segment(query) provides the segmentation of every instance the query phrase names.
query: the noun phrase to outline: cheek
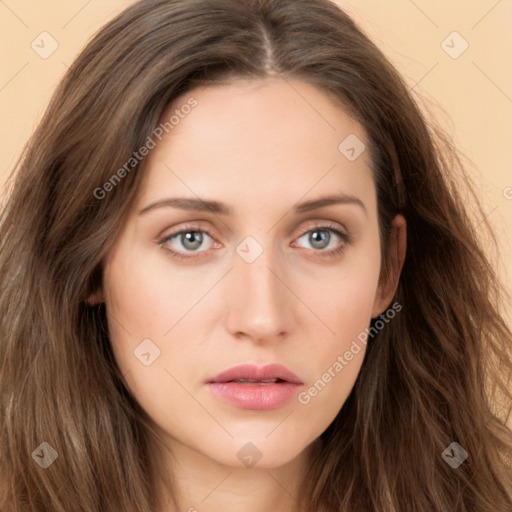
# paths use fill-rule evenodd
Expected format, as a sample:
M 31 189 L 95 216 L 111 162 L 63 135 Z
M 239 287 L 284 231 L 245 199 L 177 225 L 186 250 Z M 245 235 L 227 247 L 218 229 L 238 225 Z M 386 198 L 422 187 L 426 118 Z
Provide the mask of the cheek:
M 366 337 L 371 318 L 374 288 L 373 281 L 363 284 L 359 280 L 353 283 L 347 282 L 346 288 L 337 290 L 336 298 L 323 311 L 323 320 L 335 332 L 315 338 L 315 342 L 310 344 L 304 357 L 309 361 L 310 368 L 309 377 L 302 392 L 297 397 L 298 403 L 307 410 L 310 417 L 319 430 L 324 430 L 332 422 L 347 399 L 358 377 L 366 351 Z
M 307 352 L 305 356 L 310 363 L 311 370 L 304 392 L 298 396 L 299 403 L 308 408 L 320 422 L 330 423 L 346 400 L 358 376 L 365 354 L 371 315 L 377 290 L 380 270 L 380 250 L 377 242 L 373 239 L 370 243 L 351 254 L 328 279 L 316 277 L 316 286 L 313 280 L 306 282 L 302 293 L 307 293 L 308 303 L 323 323 L 322 333 L 310 337 L 315 341 L 307 345 Z
M 121 247 L 113 254 L 105 268 L 104 282 L 105 288 L 105 299 L 112 318 L 114 330 L 124 337 L 123 331 L 130 333 L 132 339 L 154 338 L 161 339 L 191 308 L 211 287 L 210 279 L 199 272 L 185 271 L 171 264 L 163 250 L 159 248 L 141 249 L 134 246 Z
M 299 292 L 311 309 L 324 324 L 326 337 L 329 341 L 328 345 L 343 348 L 344 344 L 363 329 L 367 327 L 371 319 L 371 315 L 377 293 L 380 270 L 380 250 L 377 232 L 374 237 L 367 236 L 355 246 L 349 249 L 339 263 L 312 271 L 305 268 L 301 270 L 300 274 L 308 278 L 295 278 Z
M 206 275 L 193 270 L 187 270 L 171 265 L 161 249 L 146 250 L 128 242 L 113 250 L 105 266 L 104 277 L 104 290 L 111 344 L 116 361 L 131 391 L 147 410 L 159 407 L 159 400 L 168 401 L 171 395 L 177 400 L 176 392 L 180 390 L 172 379 L 171 374 L 181 382 L 187 382 L 201 365 L 201 347 L 194 342 L 200 338 L 200 330 L 208 315 L 214 315 L 216 310 L 206 296 L 219 279 L 219 275 Z M 184 401 L 191 398 L 183 395 Z

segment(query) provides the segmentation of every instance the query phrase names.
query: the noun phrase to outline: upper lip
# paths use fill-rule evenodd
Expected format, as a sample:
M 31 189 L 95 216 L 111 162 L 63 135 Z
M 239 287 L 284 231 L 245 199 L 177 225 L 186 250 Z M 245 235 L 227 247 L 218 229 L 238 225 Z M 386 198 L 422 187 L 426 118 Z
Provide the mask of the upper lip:
M 271 379 L 278 379 L 295 384 L 303 384 L 303 381 L 289 369 L 279 364 L 271 364 L 263 366 L 259 366 L 252 364 L 242 364 L 230 368 L 207 380 L 207 383 L 221 383 L 241 379 L 248 379 L 257 381 Z

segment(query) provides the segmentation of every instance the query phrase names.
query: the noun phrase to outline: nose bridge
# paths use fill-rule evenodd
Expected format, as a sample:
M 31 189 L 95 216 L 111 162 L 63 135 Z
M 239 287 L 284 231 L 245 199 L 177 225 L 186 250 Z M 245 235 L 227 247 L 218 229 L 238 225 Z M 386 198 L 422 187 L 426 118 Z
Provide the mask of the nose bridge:
M 271 237 L 266 236 L 266 244 L 251 237 L 247 237 L 239 245 L 234 256 L 234 267 L 231 277 L 232 286 L 230 292 L 228 319 L 228 330 L 234 334 L 243 333 L 255 339 L 261 340 L 274 338 L 289 330 L 291 323 L 290 305 L 291 295 L 281 280 L 286 281 L 280 256 L 272 248 Z

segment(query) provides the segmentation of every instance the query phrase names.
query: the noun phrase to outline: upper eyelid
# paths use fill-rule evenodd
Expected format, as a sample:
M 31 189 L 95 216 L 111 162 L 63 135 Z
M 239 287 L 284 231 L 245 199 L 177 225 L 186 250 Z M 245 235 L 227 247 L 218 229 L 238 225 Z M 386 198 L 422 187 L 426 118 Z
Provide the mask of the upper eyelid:
M 345 227 L 335 223 L 327 221 L 316 223 L 305 228 L 301 232 L 300 237 L 309 232 L 316 229 L 321 230 L 327 230 L 338 231 L 344 234 L 348 234 L 348 230 Z
M 215 237 L 211 233 L 212 230 L 204 227 L 200 225 L 191 224 L 189 225 L 187 224 L 182 227 L 178 229 L 173 231 L 166 235 L 162 235 L 157 238 L 162 239 L 167 239 L 172 238 L 181 234 L 185 232 L 196 231 L 205 233 L 213 239 Z
M 300 231 L 299 237 L 303 236 L 303 235 L 311 230 L 318 229 L 326 229 L 342 231 L 348 231 L 344 226 L 334 222 L 330 221 L 313 221 L 312 224 L 305 227 Z M 163 235 L 158 238 L 167 238 L 175 236 L 184 232 L 195 231 L 205 232 L 210 236 L 212 236 L 211 231 L 215 231 L 205 227 L 204 227 L 199 224 L 185 224 L 185 225 L 167 235 Z
M 312 229 L 320 229 L 318 228 L 338 230 L 347 234 L 349 231 L 343 224 L 337 221 L 327 220 L 313 220 L 307 221 L 307 226 L 300 230 L 301 236 Z M 211 233 L 215 233 L 217 231 L 208 227 L 202 227 L 204 226 L 203 222 L 206 224 L 211 224 L 207 221 L 192 221 L 190 223 L 184 222 L 183 226 L 174 231 L 170 235 L 166 235 L 165 238 L 176 235 L 184 231 L 203 231 L 212 236 Z M 164 238 L 163 235 L 158 238 Z

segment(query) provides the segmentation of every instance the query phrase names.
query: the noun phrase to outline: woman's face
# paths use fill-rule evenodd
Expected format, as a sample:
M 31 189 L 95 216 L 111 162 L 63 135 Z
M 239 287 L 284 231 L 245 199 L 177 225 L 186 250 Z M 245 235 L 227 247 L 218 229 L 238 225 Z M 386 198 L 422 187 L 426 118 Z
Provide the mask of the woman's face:
M 387 310 L 397 282 L 379 278 L 381 266 L 376 196 L 364 129 L 316 88 L 303 82 L 271 79 L 264 81 L 237 81 L 229 85 L 199 88 L 180 97 L 162 119 L 165 123 L 177 109 L 181 113 L 147 155 L 147 175 L 133 210 L 105 260 L 103 288 L 92 300 L 105 300 L 112 346 L 119 366 L 134 396 L 166 437 L 172 450 L 193 453 L 229 466 L 278 467 L 296 458 L 328 427 L 348 397 L 360 369 L 365 352 L 364 335 L 371 319 Z M 182 108 L 192 96 L 197 102 L 194 108 Z M 220 374 L 235 367 L 235 373 Z

